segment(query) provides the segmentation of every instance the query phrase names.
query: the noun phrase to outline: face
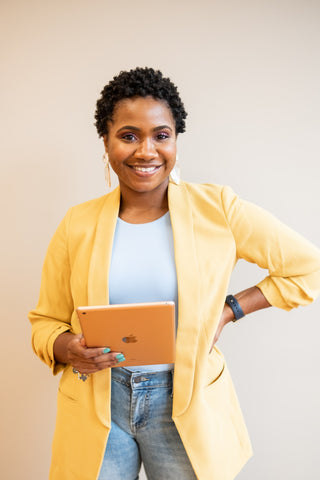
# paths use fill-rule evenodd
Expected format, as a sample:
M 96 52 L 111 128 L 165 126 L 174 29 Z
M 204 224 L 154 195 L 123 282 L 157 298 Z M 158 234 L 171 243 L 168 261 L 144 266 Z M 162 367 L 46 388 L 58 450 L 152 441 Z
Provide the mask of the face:
M 176 156 L 176 142 L 175 123 L 171 111 L 165 102 L 149 97 L 137 97 L 120 101 L 115 109 L 112 122 L 108 123 L 108 135 L 104 137 L 105 149 L 109 156 L 109 161 L 114 171 L 117 175 L 122 193 L 126 190 L 142 193 L 149 192 L 166 187 L 168 183 L 168 176 L 175 164 Z

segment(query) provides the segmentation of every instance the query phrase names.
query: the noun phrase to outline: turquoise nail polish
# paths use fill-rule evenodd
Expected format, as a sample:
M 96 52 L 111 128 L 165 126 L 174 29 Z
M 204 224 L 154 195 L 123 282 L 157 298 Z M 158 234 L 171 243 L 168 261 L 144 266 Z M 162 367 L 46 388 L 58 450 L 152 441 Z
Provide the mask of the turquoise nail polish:
M 118 354 L 117 356 L 116 354 L 116 358 L 118 362 L 119 363 L 125 361 L 125 358 L 123 354 Z
M 110 348 L 106 347 L 105 349 L 104 347 L 103 353 L 105 354 L 110 352 L 111 351 Z

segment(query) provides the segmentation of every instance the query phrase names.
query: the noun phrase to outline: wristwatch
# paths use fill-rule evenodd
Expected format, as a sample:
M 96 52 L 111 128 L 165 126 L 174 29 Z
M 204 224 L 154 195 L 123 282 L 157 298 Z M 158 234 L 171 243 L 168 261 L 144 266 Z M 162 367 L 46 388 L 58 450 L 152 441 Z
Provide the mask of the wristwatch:
M 228 295 L 226 298 L 226 303 L 229 305 L 233 312 L 234 316 L 233 322 L 234 322 L 245 316 L 245 315 L 239 303 L 236 298 L 232 295 Z

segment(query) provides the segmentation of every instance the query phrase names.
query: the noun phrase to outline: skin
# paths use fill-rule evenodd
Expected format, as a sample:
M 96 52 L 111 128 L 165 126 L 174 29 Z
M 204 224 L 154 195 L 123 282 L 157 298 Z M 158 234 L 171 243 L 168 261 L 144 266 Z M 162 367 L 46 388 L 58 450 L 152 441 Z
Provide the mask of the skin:
M 155 220 L 168 211 L 168 203 L 167 192 L 169 180 L 169 175 L 175 164 L 177 147 L 177 137 L 175 129 L 175 123 L 171 111 L 165 102 L 149 97 L 137 97 L 120 101 L 116 106 L 112 121 L 108 123 L 108 133 L 103 137 L 105 149 L 108 154 L 111 167 L 118 176 L 121 194 L 121 198 L 119 214 L 120 218 L 130 223 L 146 223 Z M 103 369 L 112 367 L 119 363 L 116 357 L 120 352 L 114 352 L 104 353 L 104 348 L 88 348 L 82 336 L 67 332 L 58 336 L 54 344 L 54 356 L 57 361 L 66 364 L 71 364 L 78 372 L 89 374 Z M 239 302 L 245 314 L 271 306 L 257 287 L 251 287 L 235 295 Z M 226 303 L 211 348 L 216 343 L 225 325 L 235 318 L 231 309 Z M 147 167 L 148 171 L 141 171 Z

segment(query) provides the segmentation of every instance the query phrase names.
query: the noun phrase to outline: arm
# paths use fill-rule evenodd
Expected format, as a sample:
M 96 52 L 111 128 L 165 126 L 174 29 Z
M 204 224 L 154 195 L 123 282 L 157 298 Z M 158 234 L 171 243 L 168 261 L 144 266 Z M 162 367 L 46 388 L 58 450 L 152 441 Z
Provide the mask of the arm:
M 227 186 L 223 193 L 223 202 L 226 217 L 235 240 L 237 251 L 237 257 L 256 264 L 264 269 L 268 269 L 269 273 L 257 286 L 270 304 L 288 311 L 301 305 L 306 305 L 312 302 L 320 293 L 320 250 L 300 235 L 285 225 L 265 210 L 250 203 L 239 199 Z
M 70 278 L 71 274 L 67 243 L 71 209 L 67 214 L 58 227 L 49 245 L 43 266 L 39 299 L 37 306 L 33 311 L 29 312 L 29 317 L 32 327 L 32 347 L 41 360 L 49 366 L 56 375 L 64 366 L 64 362 L 56 361 L 53 351 L 54 344 L 57 337 L 67 332 L 71 335 L 72 328 L 71 323 L 71 319 L 74 308 L 73 299 L 70 284 Z
M 248 202 L 240 200 L 228 186 L 222 191 L 222 201 L 226 217 L 235 240 L 238 258 L 242 258 L 263 268 L 269 270 L 269 275 L 262 280 L 256 287 L 252 287 L 235 295 L 244 313 L 248 314 L 271 305 L 287 310 L 310 303 L 320 294 L 320 252 L 316 247 L 264 210 Z M 225 304 L 213 344 L 217 341 L 224 326 L 233 319 L 233 313 L 229 306 Z
M 29 318 L 32 325 L 32 345 L 35 352 L 52 370 L 55 375 L 68 363 L 81 373 L 93 373 L 97 371 L 114 365 L 120 361 L 116 357 L 118 352 L 106 352 L 104 348 L 87 348 L 81 334 L 74 334 L 71 319 L 75 308 L 70 284 L 71 272 L 68 249 L 68 235 L 69 225 L 72 209 L 67 214 L 60 224 L 49 245 L 43 268 L 39 300 L 36 309 L 29 313 Z
M 270 307 L 271 305 L 259 289 L 255 286 L 239 292 L 235 295 L 245 315 L 266 308 Z M 211 349 L 218 339 L 222 330 L 226 324 L 234 320 L 234 315 L 232 309 L 225 303 L 221 317 L 214 339 Z

